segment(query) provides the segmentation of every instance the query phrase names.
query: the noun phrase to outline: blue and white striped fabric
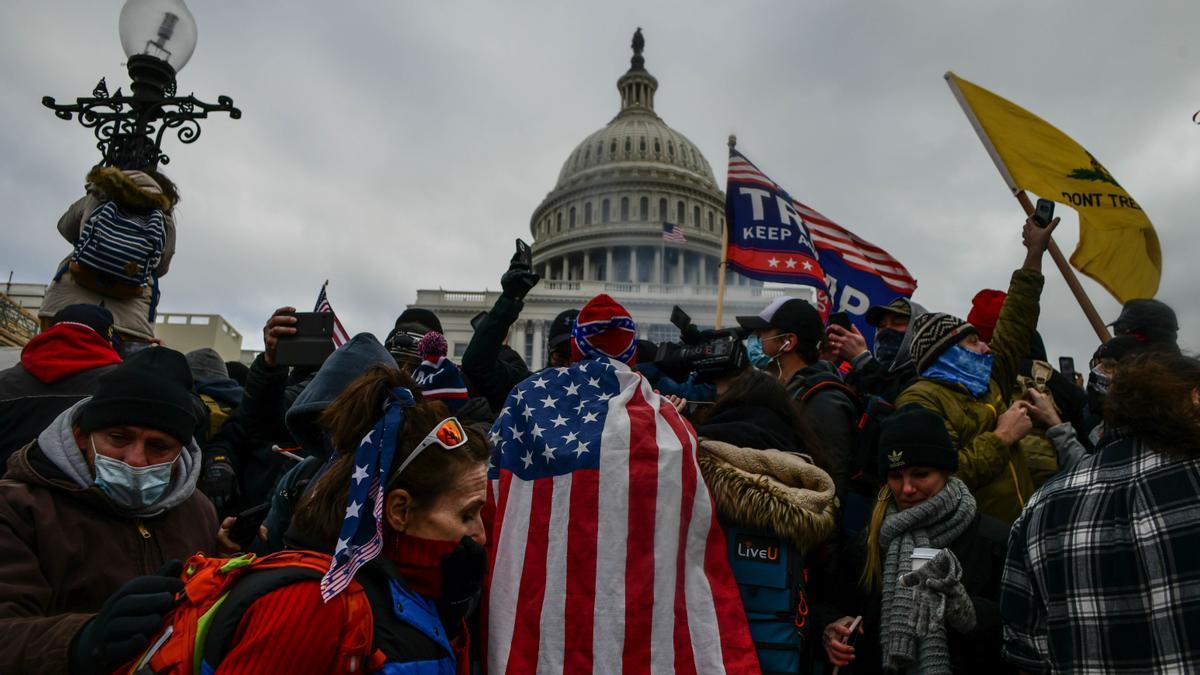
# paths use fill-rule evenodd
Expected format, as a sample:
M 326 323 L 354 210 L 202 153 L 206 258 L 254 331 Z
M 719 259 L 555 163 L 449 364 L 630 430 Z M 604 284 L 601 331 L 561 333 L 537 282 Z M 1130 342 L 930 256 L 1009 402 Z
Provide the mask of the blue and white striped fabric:
M 93 211 L 83 225 L 71 261 L 108 276 L 113 280 L 139 287 L 151 283 L 153 272 L 160 262 L 165 246 L 166 234 L 165 217 L 162 211 L 157 209 L 143 213 L 128 212 L 114 202 L 110 201 L 102 204 Z

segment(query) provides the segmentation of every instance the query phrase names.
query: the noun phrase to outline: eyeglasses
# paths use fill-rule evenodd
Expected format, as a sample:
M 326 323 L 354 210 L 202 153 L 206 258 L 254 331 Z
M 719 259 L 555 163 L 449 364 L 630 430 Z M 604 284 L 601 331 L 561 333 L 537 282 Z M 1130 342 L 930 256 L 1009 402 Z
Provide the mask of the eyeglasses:
M 405 459 L 393 475 L 393 479 L 399 476 L 407 466 L 419 456 L 424 449 L 436 443 L 446 450 L 454 450 L 467 444 L 468 440 L 464 429 L 455 416 L 441 421 L 429 433 L 412 451 Z

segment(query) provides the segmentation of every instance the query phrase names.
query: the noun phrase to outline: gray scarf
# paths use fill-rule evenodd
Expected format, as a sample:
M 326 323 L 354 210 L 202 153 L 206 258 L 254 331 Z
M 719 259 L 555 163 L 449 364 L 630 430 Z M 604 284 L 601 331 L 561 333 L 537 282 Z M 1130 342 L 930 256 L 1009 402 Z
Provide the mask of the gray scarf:
M 943 626 L 924 637 L 917 637 L 913 621 L 914 589 L 899 587 L 899 578 L 912 570 L 912 552 L 915 547 L 946 548 L 964 532 L 976 516 L 976 502 L 963 482 L 952 477 L 941 492 L 921 504 L 902 510 L 891 504 L 881 526 L 879 544 L 883 553 L 882 599 L 880 637 L 882 652 L 882 664 L 885 669 L 918 672 L 924 675 L 950 674 L 949 653 Z

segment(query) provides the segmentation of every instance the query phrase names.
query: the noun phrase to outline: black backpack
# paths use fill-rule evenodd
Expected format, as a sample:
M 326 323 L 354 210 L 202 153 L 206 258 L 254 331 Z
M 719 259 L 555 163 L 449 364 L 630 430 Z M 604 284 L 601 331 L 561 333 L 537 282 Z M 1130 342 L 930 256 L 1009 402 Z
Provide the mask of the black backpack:
M 896 409 L 895 405 L 880 397 L 872 395 L 862 396 L 835 376 L 831 374 L 806 383 L 793 396 L 801 405 L 820 392 L 827 390 L 842 391 L 854 404 L 858 419 L 854 433 L 849 484 L 843 500 L 842 519 L 842 529 L 851 535 L 856 534 L 865 526 L 876 498 L 886 479 L 878 471 L 879 440 L 882 424 Z

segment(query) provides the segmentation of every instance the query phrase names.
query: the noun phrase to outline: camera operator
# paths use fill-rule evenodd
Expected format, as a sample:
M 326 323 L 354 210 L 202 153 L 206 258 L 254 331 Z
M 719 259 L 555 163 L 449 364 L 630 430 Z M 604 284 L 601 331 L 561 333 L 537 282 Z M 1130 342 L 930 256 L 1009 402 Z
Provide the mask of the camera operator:
M 758 315 L 736 317 L 740 326 L 754 334 L 747 340 L 751 359 L 759 352 L 770 359 L 764 370 L 776 373 L 792 398 L 800 404 L 802 418 L 809 428 L 820 429 L 820 442 L 827 452 L 830 470 L 840 496 L 844 494 L 851 470 L 855 426 L 858 418 L 857 409 L 852 390 L 844 384 L 832 364 L 819 359 L 819 352 L 825 331 L 824 324 L 817 309 L 802 299 L 781 297 L 773 301 Z

